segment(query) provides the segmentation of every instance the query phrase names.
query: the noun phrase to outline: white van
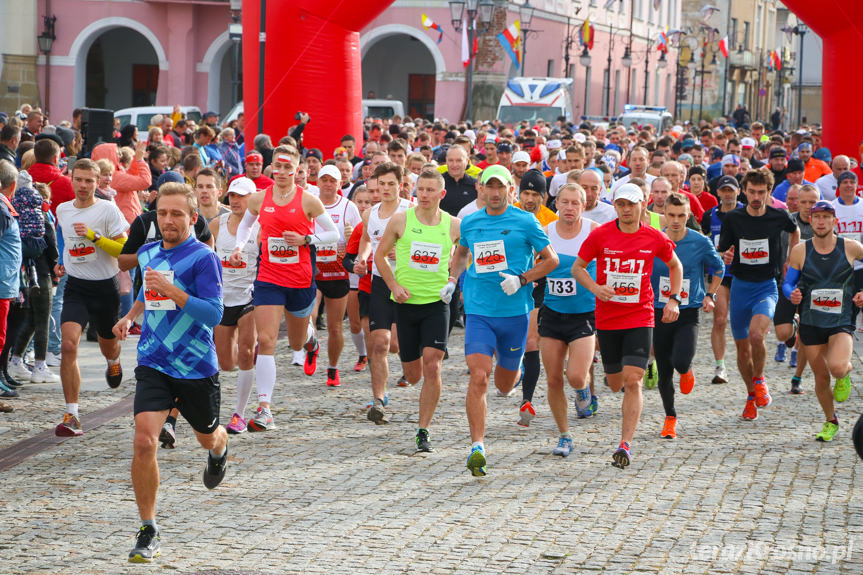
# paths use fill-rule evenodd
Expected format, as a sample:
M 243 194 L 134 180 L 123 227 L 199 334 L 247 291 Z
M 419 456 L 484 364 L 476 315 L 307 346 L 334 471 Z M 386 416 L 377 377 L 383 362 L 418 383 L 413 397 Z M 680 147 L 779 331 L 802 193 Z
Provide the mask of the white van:
M 634 123 L 641 127 L 649 124 L 654 126 L 657 134 L 663 134 L 666 130 L 671 128 L 673 121 L 671 113 L 663 106 L 654 106 L 634 105 L 628 104 L 624 106 L 624 112 L 618 119 L 618 123 L 628 129 Z
M 378 99 L 362 99 L 362 114 L 363 118 L 371 117 L 377 119 L 389 119 L 395 116 L 404 117 L 404 104 L 400 101 L 396 100 Z
M 572 78 L 530 77 L 516 77 L 508 80 L 497 111 L 497 119 L 506 124 L 516 124 L 524 120 L 531 122 L 541 119 L 550 122 L 554 122 L 560 117 L 565 117 L 567 121 L 572 120 L 572 108 L 571 91 L 573 83 Z
M 120 129 L 132 123 L 138 127 L 140 141 L 148 138 L 147 132 L 149 128 L 152 117 L 159 114 L 170 116 L 173 112 L 173 106 L 147 106 L 121 109 L 114 112 L 114 118 L 120 120 Z M 196 124 L 200 124 L 202 113 L 198 107 L 190 106 L 181 106 L 180 110 L 186 118 L 193 120 Z

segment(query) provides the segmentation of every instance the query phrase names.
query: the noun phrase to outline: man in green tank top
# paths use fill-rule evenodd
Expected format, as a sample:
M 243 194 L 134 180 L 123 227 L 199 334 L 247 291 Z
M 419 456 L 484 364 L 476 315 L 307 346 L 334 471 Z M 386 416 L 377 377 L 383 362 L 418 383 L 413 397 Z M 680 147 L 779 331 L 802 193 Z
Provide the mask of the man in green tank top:
M 375 263 L 396 304 L 396 322 L 400 356 L 408 382 L 415 385 L 424 375 L 424 380 L 420 396 L 419 427 L 415 439 L 417 452 L 432 452 L 428 429 L 438 403 L 441 391 L 441 366 L 448 339 L 449 323 L 449 303 L 455 289 L 456 279 L 450 276 L 450 261 L 453 249 L 460 239 L 460 220 L 439 209 L 440 202 L 445 193 L 443 177 L 435 170 L 425 170 L 418 176 L 416 193 L 417 205 L 401 213 L 394 214 L 388 223 L 375 254 Z M 395 248 L 395 273 L 391 268 L 387 255 Z

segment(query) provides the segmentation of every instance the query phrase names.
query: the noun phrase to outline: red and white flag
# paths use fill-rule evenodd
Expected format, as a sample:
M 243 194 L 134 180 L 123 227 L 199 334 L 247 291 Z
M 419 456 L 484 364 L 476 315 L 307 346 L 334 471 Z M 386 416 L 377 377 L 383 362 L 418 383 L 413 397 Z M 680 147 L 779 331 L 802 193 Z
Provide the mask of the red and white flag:
M 728 58 L 729 54 L 728 41 L 728 36 L 724 36 L 720 41 L 718 45 L 720 50 L 725 58 Z
M 468 41 L 468 29 L 467 31 L 468 24 L 466 20 L 463 20 L 462 31 L 461 54 L 462 61 L 463 67 L 467 67 L 470 63 L 471 56 L 470 55 L 470 49 Z

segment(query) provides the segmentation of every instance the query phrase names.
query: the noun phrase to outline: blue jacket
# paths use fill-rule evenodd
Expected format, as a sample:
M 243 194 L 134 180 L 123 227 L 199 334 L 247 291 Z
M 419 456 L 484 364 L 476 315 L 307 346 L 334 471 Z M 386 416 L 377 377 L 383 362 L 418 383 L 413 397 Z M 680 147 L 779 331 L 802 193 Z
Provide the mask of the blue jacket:
M 22 263 L 22 247 L 20 233 L 17 221 L 12 215 L 6 202 L 0 199 L 0 299 L 12 299 L 18 297 L 20 285 L 20 270 Z

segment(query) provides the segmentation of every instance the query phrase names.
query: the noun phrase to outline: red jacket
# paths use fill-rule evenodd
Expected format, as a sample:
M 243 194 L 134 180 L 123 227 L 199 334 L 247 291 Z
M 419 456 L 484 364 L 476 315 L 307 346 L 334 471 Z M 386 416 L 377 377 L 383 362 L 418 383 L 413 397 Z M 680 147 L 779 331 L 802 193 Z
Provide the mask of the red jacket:
M 62 174 L 59 168 L 53 164 L 35 163 L 27 170 L 35 182 L 40 183 L 49 184 L 51 191 L 51 211 L 56 217 L 56 207 L 62 203 L 67 201 L 74 200 L 75 196 L 70 177 Z

